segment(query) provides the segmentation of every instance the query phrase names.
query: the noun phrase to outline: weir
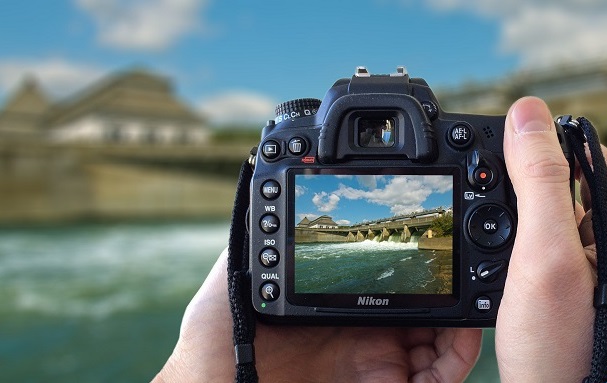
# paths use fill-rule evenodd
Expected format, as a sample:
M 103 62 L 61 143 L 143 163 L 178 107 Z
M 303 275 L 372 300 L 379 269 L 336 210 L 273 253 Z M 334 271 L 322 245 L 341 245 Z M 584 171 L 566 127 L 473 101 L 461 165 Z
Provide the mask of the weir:
M 417 243 L 420 237 L 424 236 L 431 237 L 431 232 L 429 229 L 435 219 L 443 215 L 447 210 L 440 208 L 411 214 L 406 216 L 392 217 L 354 225 L 346 226 L 340 226 L 336 224 L 329 224 L 320 227 L 317 225 L 309 226 L 309 220 L 303 220 L 295 228 L 295 239 L 296 243 L 332 242 L 361 242 L 368 240 L 379 242 L 389 241 L 393 242 L 406 243 L 410 242 Z M 326 222 L 333 222 L 331 217 L 323 216 Z

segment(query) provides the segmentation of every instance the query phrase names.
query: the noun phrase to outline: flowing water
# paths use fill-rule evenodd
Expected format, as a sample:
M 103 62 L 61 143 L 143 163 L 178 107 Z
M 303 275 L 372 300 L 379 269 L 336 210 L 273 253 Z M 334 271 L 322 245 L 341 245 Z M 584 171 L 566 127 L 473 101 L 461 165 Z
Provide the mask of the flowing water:
M 300 293 L 359 294 L 432 294 L 451 293 L 451 251 L 418 250 L 417 243 L 405 243 L 388 241 L 382 242 L 367 240 L 362 242 L 350 243 L 324 243 L 296 244 L 295 249 L 295 292 Z M 441 268 L 445 269 L 441 274 Z
M 222 249 L 226 246 L 229 229 L 227 223 L 159 223 L 155 224 L 94 224 L 48 228 L 0 229 L 0 382 L 29 383 L 146 382 L 153 378 L 169 356 L 176 342 L 183 310 L 206 276 Z M 492 331 L 487 331 L 485 338 L 483 355 L 467 382 L 497 382 Z M 393 275 L 387 268 L 375 276 L 381 280 L 391 279 L 397 272 L 396 267 Z M 403 263 L 410 262 L 403 256 Z
M 183 310 L 204 279 L 218 255 L 227 244 L 228 224 L 180 223 L 166 224 L 88 225 L 53 228 L 5 229 L 0 232 L 0 382 L 132 382 L 149 381 L 162 366 L 176 342 Z

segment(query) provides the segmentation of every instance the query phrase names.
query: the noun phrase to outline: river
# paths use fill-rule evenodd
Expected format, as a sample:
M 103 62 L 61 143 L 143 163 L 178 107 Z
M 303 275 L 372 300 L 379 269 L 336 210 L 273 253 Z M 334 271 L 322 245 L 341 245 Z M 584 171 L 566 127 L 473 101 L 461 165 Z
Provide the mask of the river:
M 204 279 L 222 249 L 226 246 L 229 228 L 227 223 L 182 222 L 174 223 L 87 224 L 46 228 L 0 228 L 0 381 L 24 383 L 86 382 L 145 382 L 150 380 L 162 366 L 176 342 L 183 310 Z M 493 342 L 493 330 L 485 331 L 484 349 L 481 359 L 467 382 L 498 382 Z

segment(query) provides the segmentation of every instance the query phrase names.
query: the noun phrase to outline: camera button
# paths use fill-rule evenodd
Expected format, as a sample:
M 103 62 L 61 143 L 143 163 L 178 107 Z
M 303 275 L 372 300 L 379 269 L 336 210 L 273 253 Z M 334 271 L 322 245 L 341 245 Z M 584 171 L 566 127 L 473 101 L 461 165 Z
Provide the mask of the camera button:
M 493 249 L 502 246 L 511 238 L 513 231 L 512 224 L 512 220 L 508 212 L 503 208 L 497 205 L 491 204 L 478 207 L 471 215 L 468 221 L 468 232 L 474 243 L 481 247 Z
M 489 297 L 485 296 L 481 296 L 476 299 L 475 303 L 475 307 L 478 312 L 485 313 L 491 311 L 492 307 L 492 301 Z
M 498 230 L 499 226 L 497 222 L 493 219 L 489 218 L 483 223 L 483 231 L 487 234 L 492 235 L 490 234 L 495 234 Z
M 430 101 L 425 101 L 421 102 L 422 107 L 427 116 L 430 120 L 435 120 L 438 116 L 438 107 L 434 102 Z
M 280 290 L 277 284 L 273 282 L 266 282 L 261 286 L 260 291 L 261 297 L 266 301 L 274 301 L 278 299 L 280 295 Z
M 280 144 L 277 142 L 273 140 L 267 140 L 262 146 L 262 153 L 265 158 L 271 160 L 276 159 L 280 154 Z
M 281 192 L 280 184 L 277 181 L 273 180 L 268 180 L 263 183 L 261 189 L 262 194 L 265 199 L 272 200 L 278 198 Z
M 279 262 L 280 258 L 280 256 L 277 250 L 273 248 L 269 247 L 268 248 L 264 248 L 261 252 L 259 256 L 260 257 L 260 261 L 264 266 L 268 267 L 272 267 L 276 266 Z
M 464 149 L 472 143 L 473 139 L 473 133 L 471 128 L 467 124 L 458 123 L 450 128 L 448 132 L 448 140 L 449 144 L 457 149 Z
M 263 216 L 262 216 L 260 220 L 260 226 L 262 230 L 266 233 L 271 234 L 277 232 L 280 226 L 280 222 L 278 217 L 272 214 L 267 214 Z
M 503 269 L 504 270 L 506 267 L 506 263 L 503 259 L 498 261 L 483 261 L 477 266 L 476 273 L 480 280 L 484 282 L 491 282 L 495 281 Z
M 492 170 L 486 167 L 479 167 L 474 171 L 473 176 L 475 181 L 477 185 L 483 186 L 487 185 L 491 183 L 493 179 L 493 174 Z
M 302 155 L 306 152 L 307 148 L 307 144 L 305 140 L 303 138 L 299 137 L 295 137 L 290 140 L 288 144 L 288 148 L 290 153 L 297 156 Z

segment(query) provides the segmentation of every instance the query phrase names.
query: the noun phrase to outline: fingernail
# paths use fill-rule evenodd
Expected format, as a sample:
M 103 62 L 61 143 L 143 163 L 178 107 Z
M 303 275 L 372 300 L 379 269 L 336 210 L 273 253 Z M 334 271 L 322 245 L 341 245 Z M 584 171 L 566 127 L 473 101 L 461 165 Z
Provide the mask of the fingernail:
M 528 97 L 520 100 L 514 105 L 512 112 L 512 117 L 513 127 L 516 133 L 536 132 L 547 131 L 551 130 L 553 125 L 549 110 L 545 103 L 540 99 L 532 97 Z

